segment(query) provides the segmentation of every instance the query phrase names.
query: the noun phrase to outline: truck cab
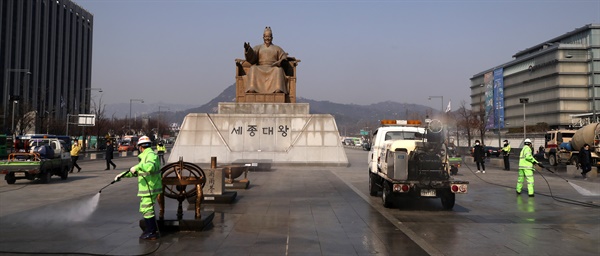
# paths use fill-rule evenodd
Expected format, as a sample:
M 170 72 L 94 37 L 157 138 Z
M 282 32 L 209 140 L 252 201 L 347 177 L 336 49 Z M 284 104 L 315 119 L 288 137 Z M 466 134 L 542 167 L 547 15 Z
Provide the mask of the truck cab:
M 386 151 L 386 142 L 391 142 L 397 140 L 419 141 L 423 139 L 423 135 L 425 132 L 425 128 L 419 127 L 416 121 L 409 125 L 407 120 L 392 120 L 386 122 L 383 126 L 374 131 L 373 135 L 372 144 L 368 156 L 369 171 L 376 172 L 381 168 L 381 157 L 385 155 Z
M 549 161 L 550 165 L 554 166 L 563 161 L 565 161 L 565 157 L 561 157 L 561 151 L 567 150 L 568 151 L 572 151 L 570 143 L 573 137 L 576 132 L 575 130 L 552 130 L 546 132 L 545 137 L 544 157 Z M 570 157 L 566 157 L 566 160 L 570 160 Z

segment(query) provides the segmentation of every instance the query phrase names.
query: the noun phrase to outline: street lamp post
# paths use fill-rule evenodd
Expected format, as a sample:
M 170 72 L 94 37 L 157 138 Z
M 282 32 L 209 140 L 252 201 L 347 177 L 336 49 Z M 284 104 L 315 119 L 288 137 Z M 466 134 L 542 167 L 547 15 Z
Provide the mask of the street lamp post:
M 14 135 L 15 133 L 15 128 L 14 124 L 15 114 L 15 104 L 19 103 L 18 102 L 18 100 L 13 99 L 12 104 L 12 120 L 11 127 L 12 127 L 11 131 Z
M 8 78 L 10 72 L 22 72 L 28 74 L 26 75 L 30 75 L 32 73 L 27 69 L 11 69 L 7 68 L 4 72 L 4 94 L 2 94 L 6 96 L 13 93 L 9 93 Z M 4 115 L 3 113 L 4 122 L 2 123 L 6 124 L 6 120 L 7 116 L 6 112 L 7 112 L 9 104 L 9 103 L 13 100 L 9 99 L 4 106 Z M 14 121 L 14 107 L 13 109 L 13 123 Z M 14 101 L 13 103 L 13 108 L 14 106 Z M 13 128 L 13 133 L 14 131 L 14 126 Z
M 102 88 L 86 88 L 86 98 L 87 96 L 87 91 L 90 91 L 90 95 L 89 99 L 90 99 L 88 102 L 87 99 L 85 103 L 89 106 L 90 102 L 91 102 L 91 91 L 99 91 L 97 92 L 101 93 L 103 92 Z
M 161 113 L 161 107 L 166 108 L 168 110 L 170 109 L 167 107 L 159 106 L 158 121 L 157 128 L 158 138 L 161 139 L 160 129 Z
M 530 98 L 520 98 L 520 103 L 524 104 L 523 105 L 523 138 L 525 141 L 526 137 L 526 110 L 525 105 L 528 103 L 529 99 Z
M 132 111 L 132 103 L 133 101 L 137 101 L 143 103 L 144 103 L 144 100 L 142 99 L 130 99 L 130 108 L 128 120 L 128 129 L 131 130 L 130 122 Z

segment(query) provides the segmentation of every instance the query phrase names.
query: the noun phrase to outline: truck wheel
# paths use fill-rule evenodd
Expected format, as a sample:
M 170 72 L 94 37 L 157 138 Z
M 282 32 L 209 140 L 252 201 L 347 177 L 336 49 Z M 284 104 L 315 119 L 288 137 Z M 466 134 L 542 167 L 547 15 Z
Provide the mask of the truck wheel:
M 15 184 L 16 180 L 15 175 L 14 177 L 14 173 L 10 173 L 6 175 L 5 179 L 8 185 L 9 184 Z
M 455 203 L 455 194 L 451 192 L 447 191 L 441 197 L 441 201 L 443 208 L 447 210 L 451 210 L 454 207 Z
M 62 180 L 66 180 L 68 178 L 69 168 L 67 165 L 65 168 L 64 167 L 60 175 L 61 179 Z
M 555 166 L 557 165 L 557 162 L 556 155 L 552 154 L 554 155 L 550 155 L 549 157 L 549 161 L 550 165 Z
M 383 205 L 385 208 L 389 208 L 393 207 L 393 196 L 391 190 L 390 183 L 386 181 L 385 180 L 383 186 L 382 199 Z
M 50 171 L 46 170 L 45 172 L 41 174 L 41 179 L 42 183 L 49 183 L 51 179 L 52 173 Z
M 375 176 L 373 173 L 369 172 L 369 192 L 370 196 L 377 196 L 379 190 L 377 185 Z

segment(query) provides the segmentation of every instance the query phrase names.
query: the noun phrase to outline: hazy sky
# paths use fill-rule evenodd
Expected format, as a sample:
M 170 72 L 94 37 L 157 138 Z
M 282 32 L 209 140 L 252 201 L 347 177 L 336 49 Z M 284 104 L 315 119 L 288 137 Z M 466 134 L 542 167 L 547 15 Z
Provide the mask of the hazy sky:
M 142 98 L 148 103 L 205 104 L 235 82 L 235 58 L 243 58 L 243 43 L 247 41 L 253 46 L 262 43 L 262 35 L 265 25 L 272 28 L 274 37 L 273 42 L 301 61 L 297 69 L 297 96 L 311 99 L 364 105 L 389 100 L 405 103 L 416 103 L 440 109 L 440 98 L 428 101 L 428 96 L 444 95 L 445 104 L 452 99 L 453 111 L 463 100 L 469 103 L 470 79 L 473 75 L 511 60 L 515 53 L 591 23 L 600 24 L 600 0 L 454 0 L 326 1 L 214 1 L 192 0 L 73 0 L 94 15 L 93 69 L 92 86 L 103 88 L 102 103 L 129 103 L 130 99 Z

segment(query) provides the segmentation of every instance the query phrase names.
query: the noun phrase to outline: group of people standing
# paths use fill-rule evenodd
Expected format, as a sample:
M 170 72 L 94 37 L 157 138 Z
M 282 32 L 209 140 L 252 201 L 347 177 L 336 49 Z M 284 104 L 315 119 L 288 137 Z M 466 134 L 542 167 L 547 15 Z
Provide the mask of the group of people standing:
M 79 170 L 76 172 L 80 172 L 82 168 L 77 164 L 78 158 L 81 151 L 81 147 L 77 141 L 74 141 L 70 152 L 72 162 L 72 166 L 69 173 L 73 173 L 74 169 L 76 168 Z M 105 151 L 106 169 L 103 170 L 110 170 L 111 165 L 113 170 L 116 169 L 116 164 L 112 160 L 114 157 L 114 147 L 112 142 L 108 139 Z M 157 144 L 157 154 L 159 158 L 159 164 L 161 165 L 165 164 L 164 154 L 166 153 L 166 148 L 162 142 Z
M 519 165 L 516 189 L 516 194 L 521 194 L 523 186 L 523 182 L 527 181 L 527 190 L 530 197 L 534 197 L 534 179 L 533 174 L 535 170 L 533 165 L 538 165 L 539 167 L 544 168 L 542 164 L 537 161 L 533 155 L 533 146 L 530 139 L 525 139 L 524 144 L 525 145 L 521 151 L 519 157 Z M 587 179 L 587 174 L 592 168 L 592 158 L 589 144 L 584 144 L 584 146 L 580 149 L 577 168 L 581 170 L 581 174 L 584 179 Z M 485 162 L 486 154 L 483 145 L 481 145 L 479 140 L 476 140 L 472 152 L 473 152 L 474 162 L 476 163 L 477 169 L 476 173 L 485 173 Z M 501 150 L 502 152 L 504 163 L 504 170 L 510 170 L 510 159 L 511 147 L 508 140 L 504 140 L 504 144 Z

